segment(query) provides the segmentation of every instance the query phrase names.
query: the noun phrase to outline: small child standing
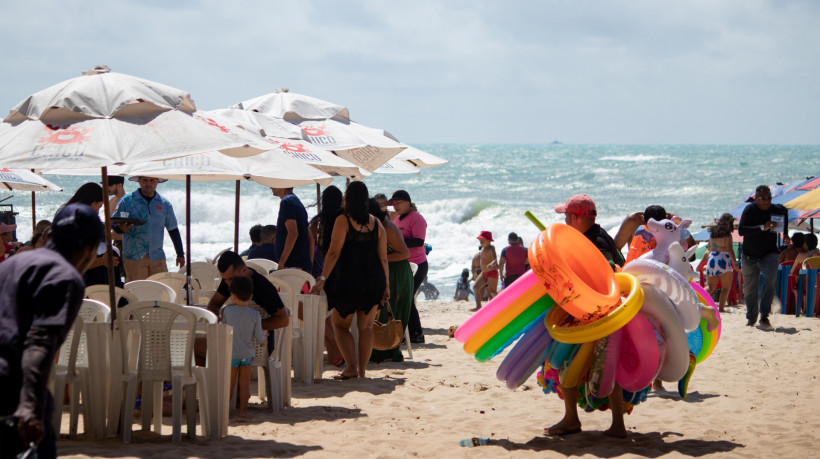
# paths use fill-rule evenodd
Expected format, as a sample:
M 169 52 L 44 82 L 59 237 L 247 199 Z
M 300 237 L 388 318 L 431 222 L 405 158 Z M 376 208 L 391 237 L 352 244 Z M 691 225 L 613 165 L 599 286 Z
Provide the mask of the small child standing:
M 234 304 L 224 307 L 222 314 L 223 323 L 233 326 L 233 343 L 230 380 L 232 397 L 238 379 L 238 389 L 239 409 L 237 414 L 239 418 L 245 418 L 249 397 L 249 391 L 251 372 L 255 353 L 254 346 L 254 340 L 258 343 L 266 342 L 261 326 L 261 319 L 260 314 L 247 306 L 253 295 L 253 284 L 251 278 L 239 275 L 233 278 L 230 286 L 231 298 Z
M 459 301 L 469 301 L 469 294 L 473 293 L 470 287 L 470 281 L 468 278 L 470 274 L 469 270 L 465 268 L 462 273 L 461 276 L 457 282 L 456 290 L 454 296 L 454 300 Z

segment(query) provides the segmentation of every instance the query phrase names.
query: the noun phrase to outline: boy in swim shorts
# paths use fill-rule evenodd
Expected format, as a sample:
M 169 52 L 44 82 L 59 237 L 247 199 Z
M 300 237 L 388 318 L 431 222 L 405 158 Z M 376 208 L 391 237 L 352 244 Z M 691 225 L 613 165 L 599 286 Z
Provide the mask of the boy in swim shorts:
M 253 283 L 251 279 L 245 276 L 237 276 L 230 280 L 230 291 L 233 304 L 225 307 L 222 312 L 223 323 L 230 325 L 234 328 L 230 381 L 232 398 L 238 379 L 238 387 L 239 409 L 237 414 L 239 418 L 245 418 L 249 397 L 249 390 L 251 373 L 255 352 L 255 344 L 267 342 L 261 326 L 261 318 L 258 312 L 248 307 L 249 302 L 253 295 Z

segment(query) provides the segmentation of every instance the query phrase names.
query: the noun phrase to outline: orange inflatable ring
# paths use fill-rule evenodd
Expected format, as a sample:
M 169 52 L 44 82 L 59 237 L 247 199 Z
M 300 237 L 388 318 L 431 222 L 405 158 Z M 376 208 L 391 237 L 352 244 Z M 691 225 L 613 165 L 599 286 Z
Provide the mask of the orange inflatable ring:
M 547 227 L 529 247 L 529 258 L 533 271 L 556 304 L 577 319 L 588 322 L 604 317 L 618 304 L 620 297 L 620 290 L 608 262 L 598 248 L 581 233 L 568 225 L 556 223 Z
M 572 317 L 563 309 L 553 307 L 545 318 L 545 325 L 550 335 L 554 340 L 571 344 L 579 344 L 597 340 L 609 335 L 627 324 L 639 311 L 643 303 L 644 295 L 639 282 L 635 276 L 624 273 L 614 273 L 619 286 L 619 294 L 626 296 L 620 304 L 607 315 L 603 317 L 590 322 L 582 322 Z

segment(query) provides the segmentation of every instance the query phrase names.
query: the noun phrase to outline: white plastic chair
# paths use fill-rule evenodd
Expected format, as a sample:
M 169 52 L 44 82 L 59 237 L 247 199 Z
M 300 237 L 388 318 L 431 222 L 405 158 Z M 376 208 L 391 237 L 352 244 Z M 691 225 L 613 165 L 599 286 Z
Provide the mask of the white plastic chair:
M 222 250 L 212 259 L 206 257 L 206 261 L 209 263 L 216 265 L 218 261 L 222 254 L 228 251 L 232 251 L 233 250 L 232 246 Z
M 161 282 L 150 280 L 137 280 L 129 282 L 124 285 L 124 289 L 137 297 L 138 301 L 153 301 L 151 300 L 166 301 L 172 303 L 176 303 L 177 296 L 174 290 L 169 286 Z
M 294 363 L 293 356 L 296 348 L 301 349 L 302 343 L 302 328 L 298 327 L 297 321 L 293 318 L 294 302 L 295 298 L 293 289 L 286 281 L 270 273 L 267 277 L 277 290 L 283 303 L 288 310 L 289 326 L 284 329 L 279 329 L 275 330 L 275 354 L 278 360 L 282 362 L 287 381 L 284 387 L 284 406 L 291 406 L 291 375 L 294 368 Z M 287 351 L 281 348 L 279 342 L 283 338 L 279 336 L 284 333 L 286 335 L 284 340 Z M 283 352 L 280 356 L 280 351 Z
M 250 265 L 252 263 L 262 268 L 262 270 L 258 271 L 261 274 L 265 275 L 269 273 L 278 269 L 278 264 L 272 260 L 261 258 L 255 258 L 246 260 L 246 265 Z
M 122 362 L 128 362 L 130 354 L 135 351 L 129 344 L 126 331 L 136 326 L 140 335 L 138 350 L 139 358 L 136 371 L 125 365 L 121 377 L 121 382 L 127 385 L 122 407 L 123 442 L 130 443 L 133 420 L 133 407 L 135 403 L 137 383 L 143 382 L 143 430 L 149 429 L 153 411 L 154 431 L 160 434 L 162 417 L 162 381 L 172 381 L 173 423 L 173 442 L 181 441 L 182 389 L 186 388 L 187 431 L 189 438 L 195 438 L 196 408 L 195 390 L 197 385 L 197 379 L 192 372 L 193 349 L 197 320 L 193 312 L 180 305 L 161 301 L 141 301 L 122 308 L 117 318 L 122 340 Z M 137 319 L 131 322 L 125 319 L 133 315 Z M 182 316 L 185 321 L 176 321 L 177 316 Z
M 186 280 L 185 274 L 166 272 L 162 273 L 158 273 L 148 277 L 149 280 L 160 282 L 170 287 L 174 290 L 178 304 L 183 304 L 183 300 L 187 297 L 185 290 Z
M 290 373 L 292 331 L 291 327 L 285 327 L 281 329 L 274 330 L 275 344 L 274 352 L 269 357 L 267 351 L 267 343 L 257 343 L 254 365 L 258 367 L 258 382 L 260 399 L 267 400 L 268 405 L 274 413 L 280 413 L 286 406 L 290 406 L 291 381 L 291 371 Z
M 198 281 L 200 288 L 207 290 L 216 289 L 220 279 L 220 274 L 216 266 L 213 264 L 205 262 L 191 262 L 191 274 L 192 280 Z M 183 266 L 178 272 L 184 275 L 187 275 L 187 266 Z
M 314 286 L 315 280 L 312 275 L 304 271 L 297 269 L 281 269 L 270 274 L 277 278 L 279 278 L 287 282 L 292 288 L 295 294 L 300 294 L 306 282 L 311 289 Z
M 324 342 L 325 320 L 327 316 L 327 304 L 326 297 L 309 294 L 295 294 L 295 301 L 302 304 L 302 312 L 303 316 L 302 325 L 300 330 L 301 338 L 298 342 L 294 339 L 294 374 L 295 378 L 309 384 L 322 377 L 322 365 L 324 349 Z M 294 329 L 294 337 L 296 334 L 296 329 Z
M 85 297 L 91 299 L 101 302 L 106 305 L 111 306 L 109 303 L 109 285 L 92 285 L 85 288 Z M 122 298 L 125 298 L 129 304 L 134 303 L 138 301 L 137 297 L 132 293 L 124 290 L 123 288 L 115 287 L 115 300 L 118 304 Z
M 110 317 L 110 307 L 96 300 L 84 299 L 77 316 L 60 349 L 58 361 L 55 367 L 54 381 L 55 407 L 53 417 L 53 423 L 55 431 L 59 436 L 61 424 L 65 387 L 68 386 L 70 391 L 70 416 L 69 435 L 77 435 L 80 403 L 80 397 L 82 393 L 82 406 L 85 432 L 91 431 L 92 418 L 104 421 L 105 413 L 104 407 L 96 406 L 95 399 L 89 395 L 92 389 L 88 375 L 89 370 L 88 343 L 85 332 L 85 324 L 92 322 L 107 322 Z

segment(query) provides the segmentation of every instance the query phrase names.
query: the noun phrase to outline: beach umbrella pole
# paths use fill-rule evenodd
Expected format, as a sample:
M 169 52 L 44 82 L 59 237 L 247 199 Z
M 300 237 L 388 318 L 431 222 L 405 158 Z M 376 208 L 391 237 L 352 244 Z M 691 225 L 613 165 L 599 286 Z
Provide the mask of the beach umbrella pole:
M 34 231 L 36 227 L 36 205 L 35 192 L 33 191 L 31 192 L 32 208 L 32 234 L 33 236 Z M 33 169 L 30 170 L 33 174 L 36 171 Z
M 103 199 L 104 212 L 105 218 L 105 232 L 106 254 L 108 270 L 109 302 L 111 306 L 111 329 L 113 330 L 116 319 L 117 305 L 116 301 L 114 275 L 113 262 L 113 253 L 111 235 L 111 224 L 110 201 L 107 199 Z M 107 167 L 101 167 L 102 185 L 103 190 L 108 190 L 108 180 Z
M 191 306 L 191 281 L 192 277 L 191 270 L 191 205 L 190 197 L 191 193 L 191 176 L 186 174 L 186 253 L 186 283 L 187 295 L 186 304 Z
M 235 206 L 234 237 L 234 251 L 239 254 L 238 247 L 238 243 L 239 221 L 239 214 L 240 192 L 240 186 L 241 188 L 240 180 L 236 180 L 235 197 Z

